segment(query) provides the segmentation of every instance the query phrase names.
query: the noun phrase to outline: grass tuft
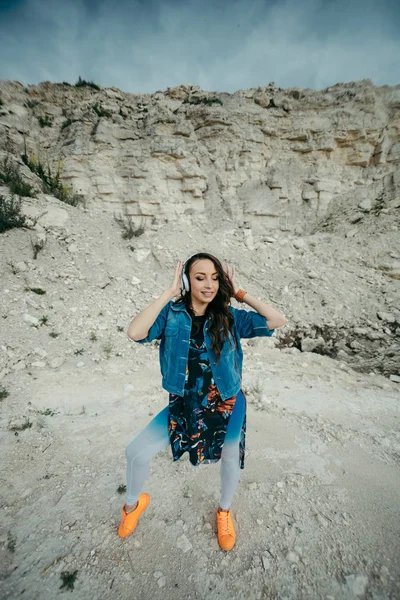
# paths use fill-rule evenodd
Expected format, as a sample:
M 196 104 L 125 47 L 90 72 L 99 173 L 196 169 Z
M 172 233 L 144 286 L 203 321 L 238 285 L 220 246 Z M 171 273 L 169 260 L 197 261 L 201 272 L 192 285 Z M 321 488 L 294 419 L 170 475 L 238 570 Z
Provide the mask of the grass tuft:
M 114 214 L 114 218 L 122 230 L 122 238 L 130 240 L 134 237 L 140 237 L 145 231 L 144 223 L 142 222 L 136 229 L 134 226 L 131 219 L 127 216 L 124 217 Z
M 23 161 L 29 168 L 33 172 L 42 180 L 42 187 L 44 192 L 53 195 L 61 201 L 76 207 L 83 199 L 81 195 L 73 192 L 72 188 L 64 184 L 61 180 L 61 173 L 62 167 L 60 159 L 58 162 L 56 172 L 53 171 L 48 163 L 47 168 L 33 156 L 29 158 L 25 152 L 21 157 Z
M 15 425 L 9 428 L 10 430 L 15 432 L 22 431 L 28 429 L 32 427 L 32 422 L 29 421 L 29 419 L 26 419 L 24 423 L 21 425 Z
M 21 201 L 14 198 L 8 199 L 0 195 L 0 233 L 13 228 L 25 227 L 26 223 L 25 216 L 21 212 Z
M 76 570 L 73 572 L 65 571 L 60 574 L 61 579 L 62 583 L 59 589 L 61 589 L 65 587 L 67 589 L 73 590 L 77 575 L 78 571 Z
M 9 392 L 2 386 L 0 386 L 0 400 L 2 400 L 9 396 Z
M 34 197 L 35 193 L 31 185 L 24 182 L 21 177 L 18 167 L 10 162 L 10 158 L 9 155 L 6 155 L 0 167 L 0 181 L 8 185 L 11 193 L 19 196 Z
M 16 544 L 16 539 L 12 532 L 10 531 L 8 531 L 7 536 L 7 548 L 9 552 L 13 553 L 15 552 Z
M 103 344 L 103 349 L 106 355 L 106 358 L 109 359 L 111 355 L 113 348 L 113 347 L 110 341 L 108 341 Z
M 38 414 L 45 416 L 55 416 L 57 413 L 51 409 L 49 408 L 47 408 L 43 410 L 38 410 Z

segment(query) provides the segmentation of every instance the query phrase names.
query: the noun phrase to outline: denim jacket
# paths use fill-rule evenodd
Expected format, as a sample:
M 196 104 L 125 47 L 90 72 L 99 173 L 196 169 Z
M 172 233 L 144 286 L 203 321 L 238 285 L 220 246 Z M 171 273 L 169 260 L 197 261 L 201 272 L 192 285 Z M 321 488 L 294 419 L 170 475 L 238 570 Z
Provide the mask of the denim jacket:
M 149 331 L 147 337 L 141 340 L 134 340 L 138 343 L 150 342 L 156 339 L 161 340 L 159 354 L 163 388 L 171 393 L 183 396 L 188 358 L 192 320 L 184 304 L 175 304 L 171 300 L 161 311 Z M 205 321 L 204 326 L 204 338 L 214 380 L 222 399 L 225 400 L 237 394 L 240 389 L 242 375 L 243 353 L 240 342 L 240 338 L 251 338 L 259 336 L 271 336 L 275 331 L 268 329 L 265 317 L 256 312 L 237 309 L 228 306 L 234 318 L 234 323 L 232 327 L 233 339 L 231 332 L 229 335 L 232 340 L 232 345 L 226 339 L 221 350 L 220 360 L 217 365 L 215 352 L 211 349 L 211 339 L 208 333 L 209 316 Z

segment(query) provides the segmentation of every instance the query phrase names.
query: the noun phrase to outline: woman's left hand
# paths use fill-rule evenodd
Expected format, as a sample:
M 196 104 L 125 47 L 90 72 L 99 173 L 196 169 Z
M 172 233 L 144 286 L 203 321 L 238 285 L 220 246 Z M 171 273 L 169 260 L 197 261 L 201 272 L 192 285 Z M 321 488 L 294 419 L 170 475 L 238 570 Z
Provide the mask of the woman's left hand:
M 235 295 L 239 288 L 237 287 L 236 282 L 236 271 L 235 267 L 229 267 L 226 262 L 222 264 L 224 271 L 227 275 L 231 282 L 234 289 L 234 290 Z

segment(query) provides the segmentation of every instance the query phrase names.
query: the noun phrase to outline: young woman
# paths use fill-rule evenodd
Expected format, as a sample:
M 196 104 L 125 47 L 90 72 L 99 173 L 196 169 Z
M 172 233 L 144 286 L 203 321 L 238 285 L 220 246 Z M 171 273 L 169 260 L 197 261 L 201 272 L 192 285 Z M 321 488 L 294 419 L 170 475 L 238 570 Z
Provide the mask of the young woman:
M 169 403 L 127 447 L 127 494 L 118 535 L 124 539 L 133 532 L 141 515 L 149 505 L 150 496 L 140 492 L 149 472 L 149 461 L 158 452 L 170 445 L 173 459 L 177 460 L 187 451 L 192 465 L 220 461 L 221 494 L 217 517 L 218 543 L 223 550 L 231 550 L 235 542 L 235 533 L 230 512 L 231 501 L 239 479 L 239 469 L 244 467 L 246 416 L 246 402 L 241 386 L 243 354 L 239 339 L 272 335 L 275 329 L 285 324 L 287 320 L 281 313 L 236 286 L 235 268 L 231 269 L 209 253 L 199 253 L 190 257 L 184 265 L 178 260 L 171 286 L 156 300 L 131 320 L 127 335 L 133 342 L 144 343 L 156 339 L 160 340 L 160 363 L 163 388 L 169 392 Z M 252 307 L 254 311 L 239 310 L 229 305 L 232 297 Z

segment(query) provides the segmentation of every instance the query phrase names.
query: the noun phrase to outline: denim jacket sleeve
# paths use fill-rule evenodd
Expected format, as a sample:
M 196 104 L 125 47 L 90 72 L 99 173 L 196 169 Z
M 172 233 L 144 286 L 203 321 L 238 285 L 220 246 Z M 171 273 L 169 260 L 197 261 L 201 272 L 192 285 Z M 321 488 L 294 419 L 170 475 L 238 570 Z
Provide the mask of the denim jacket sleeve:
M 163 334 L 167 318 L 167 316 L 171 302 L 169 302 L 160 312 L 153 324 L 150 328 L 146 337 L 140 340 L 131 340 L 137 343 L 145 343 L 150 342 L 156 339 L 160 340 Z
M 269 329 L 267 325 L 266 317 L 254 311 L 248 311 L 231 307 L 235 322 L 236 327 L 240 338 L 251 338 L 263 336 L 272 336 L 275 330 L 273 329 Z

